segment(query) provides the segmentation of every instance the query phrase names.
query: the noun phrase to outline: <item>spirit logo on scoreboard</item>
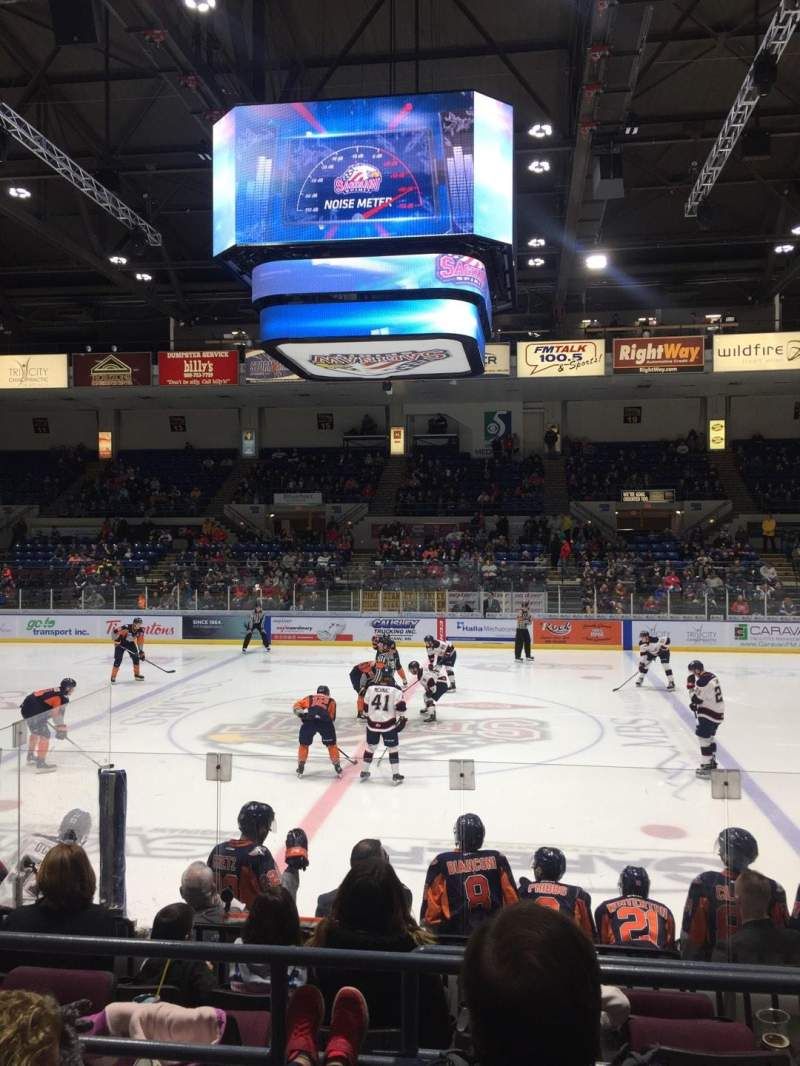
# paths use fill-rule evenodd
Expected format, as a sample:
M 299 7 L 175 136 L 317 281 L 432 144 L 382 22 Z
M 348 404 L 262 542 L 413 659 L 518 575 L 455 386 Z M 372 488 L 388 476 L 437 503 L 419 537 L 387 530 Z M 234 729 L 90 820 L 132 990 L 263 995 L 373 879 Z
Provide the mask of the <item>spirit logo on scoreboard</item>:
M 358 375 L 365 371 L 376 374 L 384 373 L 389 370 L 403 371 L 447 359 L 451 356 L 447 350 L 440 348 L 379 353 L 331 353 L 310 355 L 309 361 L 310 365 L 327 370 L 335 370 Z
M 377 167 L 367 163 L 351 164 L 340 176 L 335 178 L 333 183 L 334 191 L 338 194 L 363 193 L 373 193 L 379 191 L 382 180 L 382 173 Z
M 484 292 L 487 288 L 486 268 L 481 261 L 465 255 L 443 254 L 436 257 L 435 273 L 438 280 L 445 281 L 455 281 L 459 283 L 472 285 Z

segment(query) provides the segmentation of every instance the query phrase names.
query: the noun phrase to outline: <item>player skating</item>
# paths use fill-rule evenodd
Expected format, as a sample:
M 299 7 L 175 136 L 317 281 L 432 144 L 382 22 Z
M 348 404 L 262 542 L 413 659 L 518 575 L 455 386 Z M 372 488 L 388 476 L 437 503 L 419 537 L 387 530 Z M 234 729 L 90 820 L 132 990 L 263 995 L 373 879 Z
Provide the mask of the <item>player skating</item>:
M 246 623 L 246 631 L 242 647 L 242 653 L 246 652 L 253 635 L 253 632 L 257 630 L 259 632 L 263 647 L 268 652 L 271 648 L 270 639 L 265 629 L 265 625 L 268 629 L 269 622 L 262 608 L 257 605 L 252 611 Z
M 436 722 L 436 704 L 450 689 L 445 668 L 437 666 L 423 668 L 419 662 L 412 660 L 409 664 L 409 672 L 412 679 L 421 683 L 423 691 L 423 707 L 420 711 L 424 722 Z
M 402 692 L 386 673 L 377 670 L 373 678 L 364 690 L 363 697 L 366 719 L 366 749 L 363 756 L 365 767 L 360 774 L 361 782 L 369 781 L 374 753 L 381 740 L 389 753 L 389 759 L 392 770 L 392 783 L 399 786 L 405 778 L 399 772 L 399 734 L 405 726 L 407 720 L 405 716 L 406 706 Z
M 675 921 L 671 910 L 664 904 L 649 898 L 650 880 L 645 867 L 627 866 L 621 872 L 619 882 L 620 896 L 602 902 L 596 909 L 595 916 L 599 942 L 603 944 L 618 945 L 643 944 L 666 950 L 675 949 Z
M 308 866 L 308 843 L 306 833 L 300 828 L 291 829 L 287 834 L 285 855 L 287 867 L 282 876 L 278 874 L 276 863 L 270 851 L 264 844 L 267 834 L 275 828 L 275 815 L 272 807 L 264 802 L 250 801 L 239 810 L 238 825 L 241 836 L 216 845 L 210 853 L 207 864 L 215 874 L 217 893 L 229 889 L 237 900 L 249 908 L 255 898 L 269 887 L 282 884 L 295 899 L 299 885 L 299 872 Z
M 357 695 L 356 714 L 357 718 L 365 718 L 364 697 L 364 691 L 368 683 L 370 678 L 374 673 L 377 664 L 375 660 L 371 659 L 356 664 L 351 670 L 349 674 L 350 681 L 353 688 Z M 373 637 L 373 643 L 376 647 L 376 637 Z
M 530 631 L 532 619 L 528 603 L 524 601 L 520 606 L 516 619 L 515 645 L 514 652 L 516 661 L 522 661 L 522 655 L 524 651 L 526 661 L 533 661 L 533 656 L 531 650 L 531 636 Z
M 715 735 L 724 718 L 724 701 L 719 680 L 712 672 L 706 671 L 702 662 L 694 659 L 689 665 L 689 675 L 687 679 L 687 689 L 691 692 L 690 707 L 697 720 L 695 734 L 700 740 L 701 765 L 696 771 L 696 776 L 709 779 L 712 770 L 717 768 Z
M 638 666 L 639 676 L 635 683 L 637 687 L 641 687 L 651 665 L 657 660 L 661 663 L 667 680 L 667 690 L 675 690 L 674 676 L 670 664 L 670 636 L 658 637 L 643 629 L 639 637 L 639 662 Z
M 539 847 L 534 854 L 531 865 L 534 871 L 535 881 L 522 877 L 519 882 L 519 894 L 521 899 L 531 899 L 538 904 L 556 910 L 575 921 L 591 940 L 595 938 L 595 929 L 592 916 L 591 897 L 581 886 L 562 883 L 562 878 L 566 870 L 566 857 L 560 849 L 552 847 Z
M 428 634 L 424 639 L 428 660 L 429 667 L 433 669 L 437 666 L 444 667 L 447 675 L 449 691 L 455 691 L 456 687 L 454 668 L 457 656 L 456 650 L 453 644 L 445 640 L 439 640 Z
M 110 678 L 111 684 L 115 684 L 120 667 L 126 653 L 130 656 L 133 664 L 133 672 L 135 680 L 145 680 L 140 671 L 140 662 L 145 660 L 144 643 L 144 629 L 141 617 L 135 617 L 132 622 L 115 627 L 112 632 L 114 648 L 114 659 Z
M 301 720 L 299 736 L 297 775 L 302 777 L 310 746 L 317 733 L 326 747 L 336 775 L 341 775 L 342 771 L 334 723 L 336 715 L 336 701 L 330 695 L 329 686 L 321 685 L 316 689 L 316 694 L 307 696 L 295 702 L 292 710 Z
M 64 719 L 64 709 L 77 685 L 73 678 L 63 678 L 58 688 L 49 688 L 37 690 L 25 697 L 20 709 L 29 731 L 27 757 L 26 761 L 28 765 L 34 765 L 37 773 L 47 773 L 56 771 L 56 765 L 47 763 L 46 758 L 48 752 L 52 725 L 57 739 L 67 739 L 67 729 Z

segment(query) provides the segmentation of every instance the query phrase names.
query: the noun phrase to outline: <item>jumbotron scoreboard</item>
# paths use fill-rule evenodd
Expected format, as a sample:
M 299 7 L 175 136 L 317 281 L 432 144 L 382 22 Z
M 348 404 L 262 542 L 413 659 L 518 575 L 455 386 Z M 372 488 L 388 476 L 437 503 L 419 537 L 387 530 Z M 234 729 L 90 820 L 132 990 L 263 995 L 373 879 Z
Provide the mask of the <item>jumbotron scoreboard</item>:
M 399 373 L 449 377 L 482 372 L 484 343 L 491 327 L 492 305 L 508 304 L 513 290 L 512 228 L 513 116 L 510 106 L 472 91 L 421 95 L 236 107 L 214 126 L 214 252 L 235 267 L 253 286 L 254 301 L 261 312 L 261 341 L 266 351 L 304 377 L 337 377 L 336 367 L 348 367 L 346 376 L 391 377 Z M 423 349 L 437 352 L 436 359 L 409 355 Z M 398 341 L 436 342 L 418 348 Z M 380 358 L 367 360 L 371 347 Z

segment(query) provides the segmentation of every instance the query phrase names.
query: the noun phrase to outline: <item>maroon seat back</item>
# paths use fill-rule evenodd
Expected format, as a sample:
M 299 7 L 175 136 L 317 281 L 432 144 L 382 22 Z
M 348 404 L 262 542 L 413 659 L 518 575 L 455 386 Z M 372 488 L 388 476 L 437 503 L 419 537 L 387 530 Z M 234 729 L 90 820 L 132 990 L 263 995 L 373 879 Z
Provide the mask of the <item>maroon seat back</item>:
M 226 1015 L 233 1016 L 237 1024 L 243 1046 L 258 1047 L 267 1047 L 271 1031 L 271 1016 L 269 1012 L 248 1010 L 241 1011 L 235 1010 L 227 1010 Z
M 747 1052 L 755 1050 L 757 1045 L 753 1032 L 742 1023 L 702 1019 L 682 1019 L 632 1016 L 628 1021 L 630 1044 L 632 1051 L 640 1052 L 657 1045 L 697 1052 L 719 1053 L 730 1052 Z
M 114 999 L 115 977 L 113 973 L 104 971 L 68 970 L 43 967 L 16 967 L 3 979 L 2 990 L 20 989 L 50 995 L 61 1005 L 86 998 L 91 1004 L 91 1009 L 86 1013 L 96 1013 L 102 1011 Z
M 701 993 L 696 993 L 632 989 L 624 991 L 631 1004 L 631 1015 L 679 1019 L 710 1019 L 714 1017 L 714 1005 L 709 997 Z

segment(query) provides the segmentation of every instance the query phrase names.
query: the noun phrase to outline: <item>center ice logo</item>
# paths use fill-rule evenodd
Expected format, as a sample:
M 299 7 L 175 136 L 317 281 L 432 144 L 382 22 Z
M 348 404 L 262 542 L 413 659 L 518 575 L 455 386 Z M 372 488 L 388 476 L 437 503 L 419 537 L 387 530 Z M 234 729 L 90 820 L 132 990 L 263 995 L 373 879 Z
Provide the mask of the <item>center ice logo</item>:
M 365 163 L 351 165 L 339 176 L 334 179 L 333 185 L 335 194 L 372 193 L 379 191 L 382 180 L 381 171 L 373 165 Z

